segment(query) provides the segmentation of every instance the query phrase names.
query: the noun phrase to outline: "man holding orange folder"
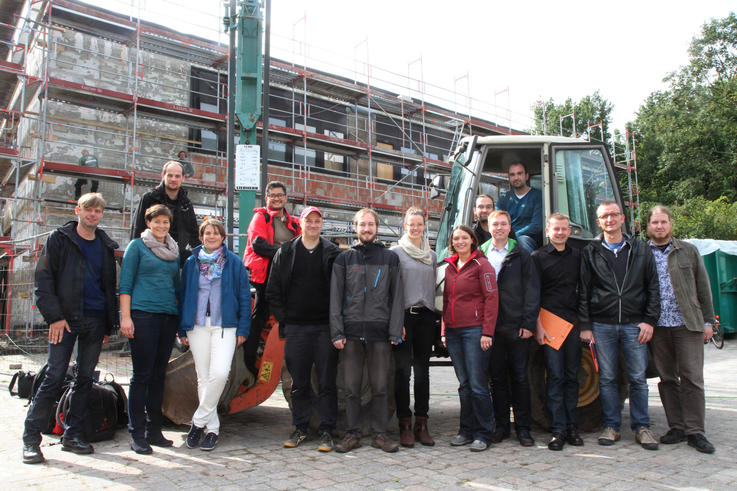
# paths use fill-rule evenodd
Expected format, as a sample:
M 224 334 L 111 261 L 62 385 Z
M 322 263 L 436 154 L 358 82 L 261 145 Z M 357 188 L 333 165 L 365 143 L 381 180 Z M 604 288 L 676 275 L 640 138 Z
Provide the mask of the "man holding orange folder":
M 562 450 L 566 442 L 575 446 L 583 446 L 583 441 L 578 432 L 577 421 L 577 407 L 579 387 L 577 374 L 580 366 L 581 356 L 577 314 L 577 288 L 580 265 L 580 252 L 566 244 L 571 232 L 569 217 L 559 213 L 552 213 L 547 220 L 545 231 L 549 240 L 548 244 L 533 252 L 532 257 L 538 272 L 541 289 L 540 295 L 541 311 L 537 321 L 536 340 L 543 348 L 547 374 L 547 395 L 546 402 L 552 417 L 551 431 L 552 437 L 548 444 L 548 449 L 557 451 Z

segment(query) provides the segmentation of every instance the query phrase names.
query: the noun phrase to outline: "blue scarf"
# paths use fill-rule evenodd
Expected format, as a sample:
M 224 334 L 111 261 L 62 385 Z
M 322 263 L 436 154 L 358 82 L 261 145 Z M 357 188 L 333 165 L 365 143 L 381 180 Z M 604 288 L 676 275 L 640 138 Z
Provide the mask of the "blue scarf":
M 208 254 L 203 246 L 199 252 L 198 258 L 200 262 L 199 268 L 200 274 L 209 280 L 215 279 L 221 277 L 226 257 L 222 246 Z

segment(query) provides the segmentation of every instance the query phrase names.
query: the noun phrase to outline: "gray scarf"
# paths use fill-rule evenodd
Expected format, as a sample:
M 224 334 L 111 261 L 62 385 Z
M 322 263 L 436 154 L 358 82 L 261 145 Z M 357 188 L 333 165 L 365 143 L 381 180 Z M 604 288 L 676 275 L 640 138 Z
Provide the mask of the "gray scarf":
M 427 237 L 423 235 L 421 241 L 421 248 L 416 247 L 411 241 L 408 235 L 405 233 L 398 241 L 399 246 L 411 257 L 428 265 L 432 265 L 432 256 Z
M 165 261 L 171 261 L 179 259 L 179 250 L 177 244 L 168 233 L 163 243 L 157 241 L 150 229 L 147 229 L 142 232 L 140 237 L 145 245 L 159 258 Z

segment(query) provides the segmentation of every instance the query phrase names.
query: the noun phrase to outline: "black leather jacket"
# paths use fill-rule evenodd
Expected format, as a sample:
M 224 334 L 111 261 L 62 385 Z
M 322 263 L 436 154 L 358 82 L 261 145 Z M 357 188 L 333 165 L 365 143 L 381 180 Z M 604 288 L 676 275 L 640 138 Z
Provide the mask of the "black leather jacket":
M 70 221 L 50 234 L 39 260 L 35 271 L 36 299 L 37 307 L 48 324 L 64 319 L 71 325 L 81 322 L 84 316 L 84 300 L 83 296 L 85 267 L 85 259 L 75 236 L 76 221 Z M 102 241 L 102 266 L 101 279 L 106 301 L 106 309 L 107 317 L 106 334 L 110 335 L 119 328 L 119 310 L 116 292 L 116 268 L 114 251 L 119 246 L 104 231 L 98 228 L 95 233 Z
M 659 282 L 656 265 L 652 254 L 647 245 L 639 239 L 626 237 L 627 244 L 620 254 L 628 253 L 627 266 L 622 287 L 618 285 L 613 268 L 609 264 L 605 256 L 606 251 L 601 236 L 584 247 L 581 253 L 581 262 L 578 311 L 581 330 L 591 330 L 591 322 L 621 324 L 645 322 L 653 326 L 657 324 L 660 312 Z

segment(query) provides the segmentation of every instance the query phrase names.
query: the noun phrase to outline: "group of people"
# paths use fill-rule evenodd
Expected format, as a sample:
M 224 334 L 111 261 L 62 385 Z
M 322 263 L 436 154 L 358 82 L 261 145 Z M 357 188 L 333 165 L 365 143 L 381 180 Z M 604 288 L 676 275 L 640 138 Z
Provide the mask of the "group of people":
M 380 217 L 368 207 L 354 214 L 356 244 L 344 251 L 322 236 L 323 212 L 315 206 L 304 207 L 298 219 L 287 212 L 287 186 L 275 180 L 265 188 L 266 207 L 255 209 L 248 231 L 244 261 L 226 248 L 224 224 L 211 218 L 199 225 L 183 185 L 183 167 L 177 160 L 164 164 L 161 184 L 141 198 L 122 265 L 117 299 L 114 251 L 118 246 L 98 227 L 106 204 L 98 192 L 80 196 L 75 211 L 77 218 L 50 234 L 36 268 L 37 306 L 49 325 L 48 372 L 28 411 L 23 438 L 23 463 L 43 462 L 40 433 L 77 343 L 77 374 L 61 448 L 81 455 L 94 452 L 82 433 L 87 397 L 102 346 L 120 323 L 121 333 L 130 339 L 133 374 L 130 381 L 128 414 L 131 449 L 142 455 L 173 444 L 161 431 L 165 371 L 176 336 L 191 348 L 197 374 L 199 404 L 185 441 L 188 448 L 214 449 L 220 428 L 216 405 L 224 388 L 236 346 L 243 344 L 247 366 L 254 370 L 259 336 L 270 313 L 275 316 L 285 343 L 285 361 L 292 378 L 291 392 L 293 432 L 283 445 L 294 449 L 307 439 L 312 408 L 312 368 L 317 373 L 318 451 L 349 452 L 362 444 L 361 390 L 365 373 L 371 388 L 370 414 L 371 446 L 390 453 L 417 444 L 435 445 L 429 430 L 429 360 L 435 338 L 435 284 L 437 259 L 427 240 L 425 211 L 411 206 L 403 216 L 404 232 L 395 247 L 387 248 L 377 238 Z M 511 188 L 505 210 L 486 195 L 477 196 L 474 227 L 458 226 L 450 234 L 444 275 L 441 341 L 447 348 L 459 383 L 460 425 L 449 444 L 480 452 L 510 436 L 512 408 L 516 435 L 521 446 L 533 446 L 527 367 L 531 337 L 543 346 L 547 373 L 547 404 L 552 416 L 550 450 L 561 450 L 565 444 L 581 445 L 576 412 L 582 340 L 596 347 L 604 423 L 599 445 L 613 445 L 621 436 L 621 403 L 617 384 L 620 347 L 630 385 L 630 423 L 638 441 L 645 449 L 657 449 L 658 441 L 649 429 L 646 343 L 652 343 L 669 430 L 659 441 L 668 444 L 686 441 L 702 453 L 715 451 L 704 435 L 703 341 L 709 338 L 714 320 L 710 289 L 703 262 L 695 248 L 672 237 L 671 211 L 659 205 L 648 213 L 649 244 L 623 234 L 624 215 L 617 202 L 605 201 L 597 209 L 597 222 L 604 233 L 581 250 L 569 246 L 570 224 L 567 216 L 554 212 L 546 220 L 547 244 L 541 247 L 534 221 L 542 206 L 539 191 L 529 187 L 529 174 L 524 164 L 512 164 L 509 173 Z M 342 360 L 347 432 L 339 442 L 332 441 L 337 418 L 337 371 L 339 352 Z M 552 348 L 541 308 L 573 326 L 559 348 Z M 388 437 L 388 384 L 392 357 L 395 363 L 394 390 L 400 444 Z M 410 374 L 414 373 L 414 405 L 411 409 Z M 252 311 L 250 285 L 257 291 Z

